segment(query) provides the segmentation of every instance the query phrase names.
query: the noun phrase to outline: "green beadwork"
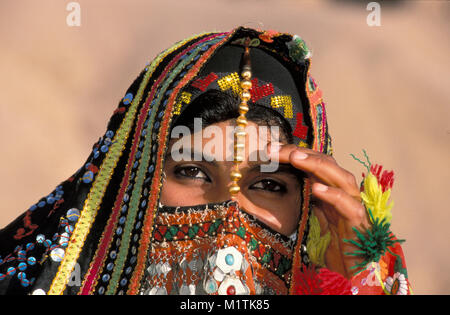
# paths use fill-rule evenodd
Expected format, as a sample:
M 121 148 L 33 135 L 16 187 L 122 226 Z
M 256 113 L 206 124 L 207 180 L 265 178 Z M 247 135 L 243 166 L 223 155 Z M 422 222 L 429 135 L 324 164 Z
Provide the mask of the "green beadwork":
M 236 233 L 239 236 L 244 239 L 245 239 L 245 236 L 246 232 L 244 227 L 240 227 Z
M 272 255 L 271 251 L 267 251 L 263 256 L 261 260 L 261 261 L 263 264 L 268 263 L 271 261 Z
M 178 231 L 178 228 L 175 226 L 172 226 L 168 227 L 167 231 L 164 236 L 168 241 L 170 241 L 174 238 Z
M 256 250 L 258 246 L 258 242 L 253 238 L 252 238 L 249 243 L 250 249 L 252 250 Z
M 196 236 L 199 230 L 200 229 L 198 225 L 193 225 L 189 228 L 188 233 L 188 237 L 192 239 L 193 238 Z
M 222 223 L 222 219 L 216 219 L 210 226 L 207 233 L 210 235 L 214 235 L 214 234 Z

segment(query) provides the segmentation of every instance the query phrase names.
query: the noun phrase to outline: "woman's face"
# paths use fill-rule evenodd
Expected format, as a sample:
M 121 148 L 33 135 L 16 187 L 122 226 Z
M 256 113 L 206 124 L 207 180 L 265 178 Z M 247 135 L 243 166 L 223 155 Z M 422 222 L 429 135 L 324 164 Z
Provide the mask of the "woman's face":
M 164 168 L 165 178 L 162 188 L 160 202 L 167 206 L 192 206 L 201 204 L 222 202 L 230 199 L 229 186 L 231 182 L 230 173 L 233 167 L 232 121 L 225 121 L 210 126 L 196 133 L 171 140 Z M 257 124 L 249 122 L 247 129 L 254 128 L 251 132 L 247 132 L 246 141 L 246 150 L 243 161 L 239 166 L 242 177 L 238 183 L 241 189 L 236 199 L 239 203 L 241 209 L 256 217 L 274 230 L 287 236 L 295 232 L 299 218 L 301 202 L 301 186 L 295 170 L 292 166 L 284 164 L 277 165 L 274 171 L 268 172 L 262 171 L 261 166 L 264 165 L 268 166 L 267 156 L 256 149 L 257 147 L 265 149 L 270 142 L 271 137 L 269 129 L 259 129 Z M 197 153 L 196 158 L 193 158 L 194 154 L 188 154 L 189 158 L 180 161 L 178 156 L 171 151 L 180 152 L 186 150 Z M 208 134 L 204 131 L 210 127 L 214 128 L 214 134 Z M 210 152 L 214 157 L 208 156 L 206 152 Z M 179 150 L 181 142 L 184 149 Z M 200 147 L 202 155 L 198 154 Z M 265 136 L 259 133 L 268 133 Z M 256 148 L 250 153 L 252 147 Z

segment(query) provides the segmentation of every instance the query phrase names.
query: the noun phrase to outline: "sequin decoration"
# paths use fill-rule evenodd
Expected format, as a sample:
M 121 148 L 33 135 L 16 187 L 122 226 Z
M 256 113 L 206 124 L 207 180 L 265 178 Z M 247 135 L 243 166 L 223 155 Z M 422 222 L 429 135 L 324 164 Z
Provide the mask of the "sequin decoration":
M 199 89 L 203 92 L 205 91 L 210 84 L 219 78 L 214 72 L 212 72 L 209 74 L 204 78 L 200 78 L 194 81 L 191 85 L 194 87 Z
M 278 95 L 280 96 L 275 96 L 271 97 L 271 106 L 274 108 L 278 108 L 283 107 L 284 109 L 284 116 L 287 118 L 293 118 L 293 108 L 292 99 L 290 95 Z
M 250 90 L 251 98 L 252 102 L 256 102 L 262 98 L 274 94 L 274 88 L 272 83 L 270 83 L 260 86 L 258 84 L 258 80 L 259 79 L 256 78 L 252 79 L 252 87 Z
M 92 171 L 88 171 L 86 172 L 85 172 L 82 178 L 83 183 L 88 184 L 92 182 L 94 178 L 94 173 Z
M 123 104 L 128 105 L 132 102 L 133 98 L 133 94 L 131 93 L 127 93 L 123 99 Z
M 303 114 L 301 113 L 297 113 L 296 116 L 296 125 L 293 135 L 301 139 L 306 140 L 307 137 L 308 127 L 303 124 Z M 299 146 L 301 146 L 300 143 Z
M 235 94 L 239 94 L 241 91 L 240 83 L 240 79 L 238 73 L 234 72 L 218 80 L 217 83 L 222 91 L 225 91 L 230 89 L 230 87 Z
M 38 254 L 41 259 L 40 264 L 49 256 L 54 262 L 60 262 L 64 255 L 64 251 L 63 247 L 67 246 L 67 243 L 74 228 L 69 224 L 69 220 L 63 216 L 60 220 L 59 227 L 61 233 L 56 233 L 50 238 L 46 238 L 45 234 L 38 234 L 35 239 L 34 243 L 30 242 L 25 245 L 26 246 L 20 245 L 15 248 L 14 252 L 8 255 L 3 259 L 0 258 L 0 267 L 3 267 L 3 264 L 7 263 L 11 266 L 7 270 L 6 274 L 0 274 L 0 280 L 4 280 L 8 276 L 16 276 L 22 287 L 28 287 L 34 283 L 35 278 L 27 279 L 27 273 L 29 272 L 33 273 L 33 267 L 37 265 L 38 261 L 36 258 Z M 68 211 L 68 215 L 72 213 L 78 209 L 72 209 Z M 62 192 L 62 188 L 58 188 L 58 192 Z M 38 249 L 38 251 L 33 250 Z
M 184 104 L 189 104 L 191 100 L 192 94 L 188 92 L 184 91 L 183 91 L 180 96 L 175 106 L 173 114 L 175 115 L 179 115 L 181 113 L 181 109 L 184 102 Z

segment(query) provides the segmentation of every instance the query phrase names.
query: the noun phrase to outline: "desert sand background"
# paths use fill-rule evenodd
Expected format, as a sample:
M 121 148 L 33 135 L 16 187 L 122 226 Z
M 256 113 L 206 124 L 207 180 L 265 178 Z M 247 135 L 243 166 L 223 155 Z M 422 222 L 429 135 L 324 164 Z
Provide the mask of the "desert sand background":
M 336 158 L 340 164 L 361 178 L 362 167 L 349 156 L 350 152 L 362 156 L 362 149 L 366 149 L 372 159 L 397 173 L 392 197 L 395 201 L 393 231 L 401 238 L 407 239 L 404 248 L 410 278 L 415 294 L 450 294 L 449 212 L 450 150 L 450 42 L 450 1 L 395 1 L 381 2 L 381 27 L 369 27 L 366 22 L 368 1 L 235 0 L 145 1 L 80 0 L 81 12 L 81 27 L 69 27 L 66 23 L 68 1 L 56 0 L 1 0 L 0 5 L 0 135 L 1 146 L 0 165 L 0 228 L 7 224 L 79 168 L 90 153 L 92 144 L 104 133 L 109 118 L 128 87 L 148 61 L 178 40 L 204 31 L 229 30 L 239 25 L 299 34 L 313 51 L 312 73 L 324 93 Z

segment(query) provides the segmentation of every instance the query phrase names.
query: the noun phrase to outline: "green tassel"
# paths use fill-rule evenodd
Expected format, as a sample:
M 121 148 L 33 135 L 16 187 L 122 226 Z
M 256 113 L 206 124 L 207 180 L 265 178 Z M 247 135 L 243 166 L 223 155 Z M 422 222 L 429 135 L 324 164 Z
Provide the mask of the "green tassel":
M 398 243 L 404 242 L 406 240 L 395 240 L 389 229 L 391 225 L 385 219 L 381 220 L 378 218 L 374 219 L 371 211 L 369 208 L 368 211 L 369 215 L 373 223 L 371 229 L 366 229 L 364 234 L 362 233 L 354 227 L 352 228 L 356 235 L 359 242 L 353 240 L 345 239 L 342 241 L 356 246 L 359 249 L 351 253 L 344 253 L 349 256 L 364 258 L 363 262 L 351 267 L 351 269 L 355 269 L 364 268 L 369 262 L 378 262 L 383 255 L 387 252 L 392 253 L 389 248 Z M 363 270 L 359 270 L 357 273 L 361 272 Z

